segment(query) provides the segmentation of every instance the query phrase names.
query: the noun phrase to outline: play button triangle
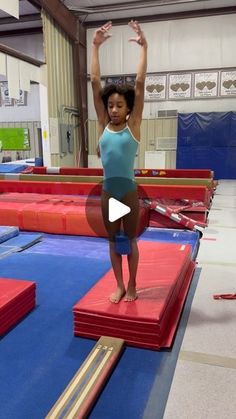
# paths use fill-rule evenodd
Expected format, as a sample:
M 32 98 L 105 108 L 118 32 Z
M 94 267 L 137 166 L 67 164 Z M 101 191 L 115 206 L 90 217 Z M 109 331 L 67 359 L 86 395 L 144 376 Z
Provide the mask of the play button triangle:
M 121 218 L 127 214 L 131 211 L 130 207 L 113 198 L 110 198 L 109 200 L 108 213 L 108 217 L 110 222 L 113 222 Z

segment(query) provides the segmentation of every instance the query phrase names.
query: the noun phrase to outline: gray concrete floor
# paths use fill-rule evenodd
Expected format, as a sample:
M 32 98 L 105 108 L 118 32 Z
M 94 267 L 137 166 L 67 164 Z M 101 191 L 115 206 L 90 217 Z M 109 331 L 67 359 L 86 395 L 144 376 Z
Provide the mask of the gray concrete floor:
M 191 310 L 175 371 L 163 419 L 236 419 L 236 300 L 213 300 L 213 294 L 236 293 L 236 180 L 222 180 L 217 187 L 209 215 L 209 224 L 203 234 L 197 259 L 200 270 L 200 277 L 192 304 Z

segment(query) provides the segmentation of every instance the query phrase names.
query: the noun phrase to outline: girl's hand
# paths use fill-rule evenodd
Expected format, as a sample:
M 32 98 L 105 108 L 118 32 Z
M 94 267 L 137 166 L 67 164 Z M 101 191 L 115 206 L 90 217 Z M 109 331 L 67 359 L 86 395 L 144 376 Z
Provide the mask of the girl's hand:
M 108 32 L 112 27 L 112 23 L 113 22 L 109 21 L 95 31 L 93 38 L 93 44 L 99 46 L 109 38 L 111 37 L 111 33 L 110 35 Z
M 147 42 L 144 34 L 141 29 L 140 25 L 139 25 L 138 21 L 134 21 L 132 20 L 127 24 L 136 32 L 137 36 L 138 37 L 133 37 L 129 39 L 129 41 L 133 41 L 137 43 L 141 46 L 147 46 Z

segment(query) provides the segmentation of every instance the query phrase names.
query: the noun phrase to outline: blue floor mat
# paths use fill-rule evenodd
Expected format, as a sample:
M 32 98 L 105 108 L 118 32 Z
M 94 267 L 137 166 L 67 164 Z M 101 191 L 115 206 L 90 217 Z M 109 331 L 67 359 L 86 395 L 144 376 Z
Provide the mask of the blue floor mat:
M 37 285 L 37 307 L 13 329 L 2 338 L 0 350 L 0 359 L 5 361 L 0 364 L 0 380 L 5 383 L 0 392 L 1 417 L 23 419 L 29 418 L 40 419 L 45 416 L 94 346 L 94 341 L 73 336 L 73 330 L 72 307 L 110 267 L 109 261 L 49 255 L 23 253 L 13 254 L 0 262 L 1 276 L 35 281 Z M 107 417 L 111 418 L 126 417 L 112 411 L 124 402 L 124 410 L 132 417 L 138 418 L 143 410 L 162 358 L 162 353 L 131 348 L 126 348 L 122 358 L 110 380 L 109 384 L 119 396 L 114 398 L 112 410 Z M 133 396 L 140 392 L 138 403 L 133 401 L 127 408 L 128 398 Z M 133 377 L 131 381 L 127 383 L 128 377 Z M 101 417 L 94 414 L 96 418 Z M 144 366 L 139 370 L 140 365 Z
M 18 227 L 6 226 L 0 226 L 0 243 L 2 243 L 9 239 L 10 239 L 17 236 L 19 233 L 19 229 Z
M 32 246 L 38 242 L 40 241 L 43 236 L 42 234 L 36 233 L 21 233 L 14 237 L 7 240 L 6 240 L 2 246 L 10 247 L 14 247 L 18 249 L 18 251 L 20 251 Z
M 108 240 L 96 237 L 74 236 L 63 236 L 59 235 L 43 234 L 42 241 L 35 246 L 27 250 L 27 252 L 32 253 L 41 253 L 66 256 L 75 256 L 87 258 L 102 259 L 109 260 L 109 251 Z
M 17 248 L 13 246 L 8 246 L 0 245 L 0 259 L 1 259 L 9 255 L 10 254 L 18 251 L 18 248 Z
M 55 241 L 51 248 L 54 252 L 59 251 L 58 255 L 49 252 L 47 245 L 38 253 L 34 250 L 46 244 L 43 241 L 21 253 L 13 254 L 4 259 L 0 260 L 0 271 L 2 277 L 30 280 L 36 282 L 37 307 L 1 339 L 0 352 L 0 379 L 5 385 L 1 387 L 0 396 L 0 418 L 35 419 L 42 419 L 47 414 L 94 346 L 94 341 L 73 336 L 73 326 L 72 307 L 104 274 L 110 267 L 109 257 L 106 240 L 95 238 L 78 238 L 74 236 L 57 236 L 47 235 L 47 240 Z M 170 351 L 155 351 L 126 347 L 120 360 L 89 417 L 93 419 L 119 419 L 142 418 L 155 382 L 164 383 L 168 390 L 174 371 L 175 363 L 168 369 L 168 359 Z M 169 391 L 165 389 L 165 394 L 158 400 L 159 408 L 163 408 Z M 180 345 L 179 341 L 177 346 L 172 348 L 172 358 L 177 356 Z M 169 373 L 168 381 L 162 372 L 164 364 Z M 84 255 L 86 245 L 87 249 L 86 259 Z M 101 256 L 94 257 L 95 252 Z M 66 249 L 66 255 L 61 252 Z
M 1 243 L 0 244 L 0 259 L 5 257 L 9 255 L 11 253 L 22 251 L 32 246 L 40 241 L 42 237 L 42 234 L 36 233 L 19 233 L 18 231 L 18 234 L 11 238 L 5 240 Z M 5 235 L 5 237 L 7 236 L 8 237 L 12 235 L 14 233 Z M 8 229 L 10 229 L 9 226 Z

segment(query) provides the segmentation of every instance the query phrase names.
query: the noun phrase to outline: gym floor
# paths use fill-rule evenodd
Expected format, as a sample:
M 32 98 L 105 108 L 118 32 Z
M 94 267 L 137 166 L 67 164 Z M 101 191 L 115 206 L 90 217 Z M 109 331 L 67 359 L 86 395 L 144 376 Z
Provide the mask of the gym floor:
M 221 180 L 217 188 L 209 215 L 209 224 L 204 233 L 197 258 L 200 275 L 193 301 L 183 341 L 181 346 L 175 371 L 163 419 L 214 419 L 225 418 L 232 419 L 236 417 L 236 399 L 235 395 L 236 381 L 236 300 L 213 300 L 213 294 L 236 294 L 236 288 L 236 180 Z M 159 416 L 152 415 L 143 417 L 155 418 Z
M 195 419 L 236 418 L 235 390 L 236 386 L 236 359 L 235 352 L 236 332 L 235 323 L 236 313 L 235 300 L 213 300 L 213 294 L 235 293 L 236 269 L 235 249 L 236 239 L 236 181 L 223 181 L 219 182 L 209 215 L 209 224 L 202 237 L 197 258 L 198 262 L 173 345 L 170 350 L 155 351 L 126 347 L 114 371 L 101 394 L 89 417 L 96 419 L 136 419 L 140 418 L 161 419 Z M 0 379 L 2 384 L 0 394 L 0 419 L 43 419 L 94 346 L 94 341 L 73 336 L 72 307 L 110 267 L 107 243 L 104 239 L 69 236 L 44 235 L 44 241 L 20 253 L 10 255 L 0 261 L 0 272 L 2 277 L 33 280 L 37 285 L 37 307 L 1 339 L 0 350 Z

